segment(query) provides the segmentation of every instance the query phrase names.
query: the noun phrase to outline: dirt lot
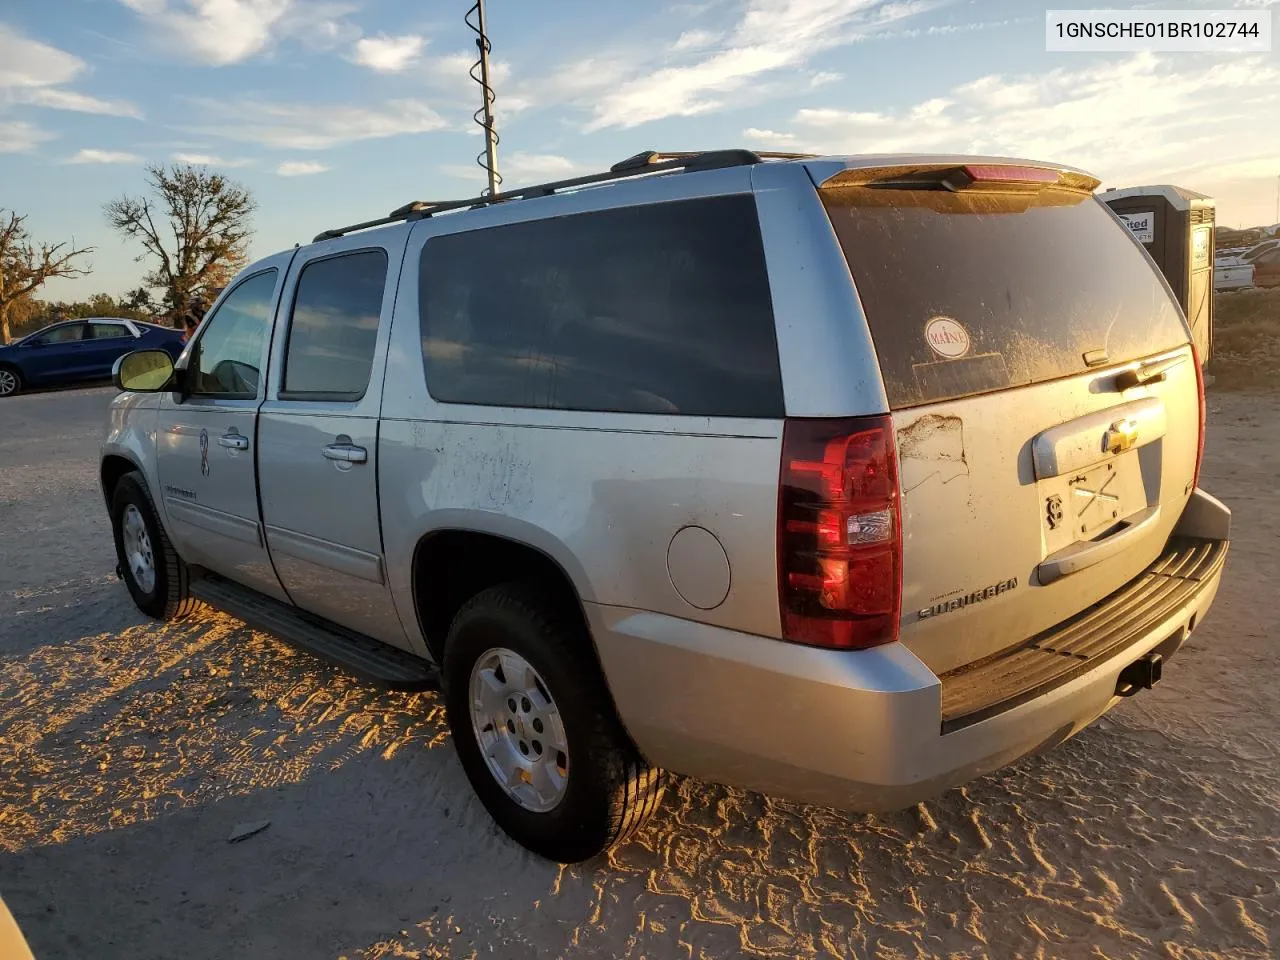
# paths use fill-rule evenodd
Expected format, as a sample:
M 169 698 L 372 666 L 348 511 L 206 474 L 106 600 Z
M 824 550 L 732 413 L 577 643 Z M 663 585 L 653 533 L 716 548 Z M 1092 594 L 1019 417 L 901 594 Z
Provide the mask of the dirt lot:
M 0 402 L 0 888 L 39 958 L 116 958 L 653 957 L 1275 957 L 1280 951 L 1280 717 L 1276 704 L 1280 626 L 1261 601 L 1274 593 L 1280 544 L 1280 400 L 1214 392 L 1205 484 L 1236 510 L 1236 542 L 1216 608 L 1156 690 L 1125 702 L 1091 730 L 1042 757 L 895 816 L 851 816 L 683 780 L 639 838 L 601 862 L 565 870 L 534 858 L 499 835 L 470 791 L 451 751 L 436 695 L 383 693 L 218 614 L 166 628 L 141 620 L 114 577 L 109 530 L 95 479 L 97 441 L 110 393 L 98 390 L 22 397 Z M 265 820 L 270 828 L 238 844 L 226 842 L 237 824 Z

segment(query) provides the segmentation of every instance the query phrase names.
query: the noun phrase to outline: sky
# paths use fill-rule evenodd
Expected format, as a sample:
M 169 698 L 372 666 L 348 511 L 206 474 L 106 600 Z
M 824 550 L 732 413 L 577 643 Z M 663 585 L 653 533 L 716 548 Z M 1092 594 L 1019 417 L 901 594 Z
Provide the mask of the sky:
M 721 0 L 635 3 L 580 0 L 487 0 L 502 171 L 507 187 L 601 170 L 638 151 L 742 147 L 827 153 L 948 152 L 1025 156 L 1085 167 L 1110 187 L 1173 182 L 1216 197 L 1219 224 L 1236 227 L 1274 222 L 1280 181 L 1280 50 L 1265 54 L 1047 53 L 1044 10 L 1105 5 L 1017 0 Z M 146 163 L 204 163 L 250 187 L 258 202 L 251 256 L 265 256 L 337 225 L 381 216 L 411 200 L 465 197 L 480 192 L 485 177 L 474 161 L 484 142 L 472 118 L 480 92 L 466 72 L 475 58 L 474 36 L 462 21 L 471 0 L 0 0 L 0 207 L 25 213 L 34 238 L 94 247 L 91 276 L 47 284 L 41 296 L 65 300 L 135 288 L 146 267 L 134 261 L 140 250 L 110 233 L 101 210 L 106 200 L 143 191 Z M 1112 7 L 1273 9 L 1280 0 L 1160 0 Z

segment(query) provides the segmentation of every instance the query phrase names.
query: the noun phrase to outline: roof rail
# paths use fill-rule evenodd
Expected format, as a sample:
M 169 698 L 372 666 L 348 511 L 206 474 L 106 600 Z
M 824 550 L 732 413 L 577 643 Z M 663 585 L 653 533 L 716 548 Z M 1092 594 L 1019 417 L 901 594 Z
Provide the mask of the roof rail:
M 645 151 L 612 165 L 608 171 L 530 186 L 495 194 L 448 201 L 413 201 L 394 210 L 388 216 L 324 231 L 314 237 L 312 243 L 336 238 L 352 232 L 393 223 L 422 219 L 451 210 L 476 208 L 510 200 L 546 196 L 561 190 L 667 171 L 699 171 L 760 163 L 767 160 L 804 159 L 814 156 L 810 154 L 756 152 L 743 149 L 728 149 L 712 151 L 665 153 Z

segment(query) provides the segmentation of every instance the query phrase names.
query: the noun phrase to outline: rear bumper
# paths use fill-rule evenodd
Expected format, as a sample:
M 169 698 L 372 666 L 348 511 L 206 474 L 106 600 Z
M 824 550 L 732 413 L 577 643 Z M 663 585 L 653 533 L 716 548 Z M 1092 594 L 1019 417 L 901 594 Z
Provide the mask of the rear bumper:
M 835 651 L 804 647 L 657 614 L 590 605 L 588 611 L 604 669 L 622 719 L 643 753 L 654 764 L 685 774 L 803 801 L 859 810 L 900 809 L 1069 738 L 1113 705 L 1119 674 L 1127 665 L 1157 650 L 1167 657 L 1180 647 L 1211 605 L 1220 581 L 1228 541 L 1200 539 L 1199 548 L 1214 559 L 1191 580 L 1169 567 L 1169 552 L 1118 594 L 1147 577 L 1178 580 L 1137 614 L 1124 616 L 1132 629 L 1115 634 L 1115 608 L 1109 621 L 1112 641 L 1027 695 L 1005 698 L 994 711 L 988 701 L 976 717 L 944 711 L 944 691 L 952 678 L 938 678 L 900 643 L 865 651 Z

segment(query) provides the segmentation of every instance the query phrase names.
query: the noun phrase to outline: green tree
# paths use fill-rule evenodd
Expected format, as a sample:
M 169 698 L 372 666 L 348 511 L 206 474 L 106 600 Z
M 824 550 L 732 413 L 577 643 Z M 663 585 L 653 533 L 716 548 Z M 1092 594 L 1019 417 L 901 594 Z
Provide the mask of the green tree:
M 153 196 L 123 197 L 105 204 L 107 222 L 124 237 L 140 242 L 144 250 L 137 261 L 150 263 L 153 268 L 142 280 L 145 286 L 163 290 L 162 301 L 171 309 L 182 308 L 193 295 L 211 300 L 210 292 L 246 262 L 251 218 L 257 206 L 248 190 L 225 177 L 204 167 L 188 165 L 147 167 L 147 182 Z

